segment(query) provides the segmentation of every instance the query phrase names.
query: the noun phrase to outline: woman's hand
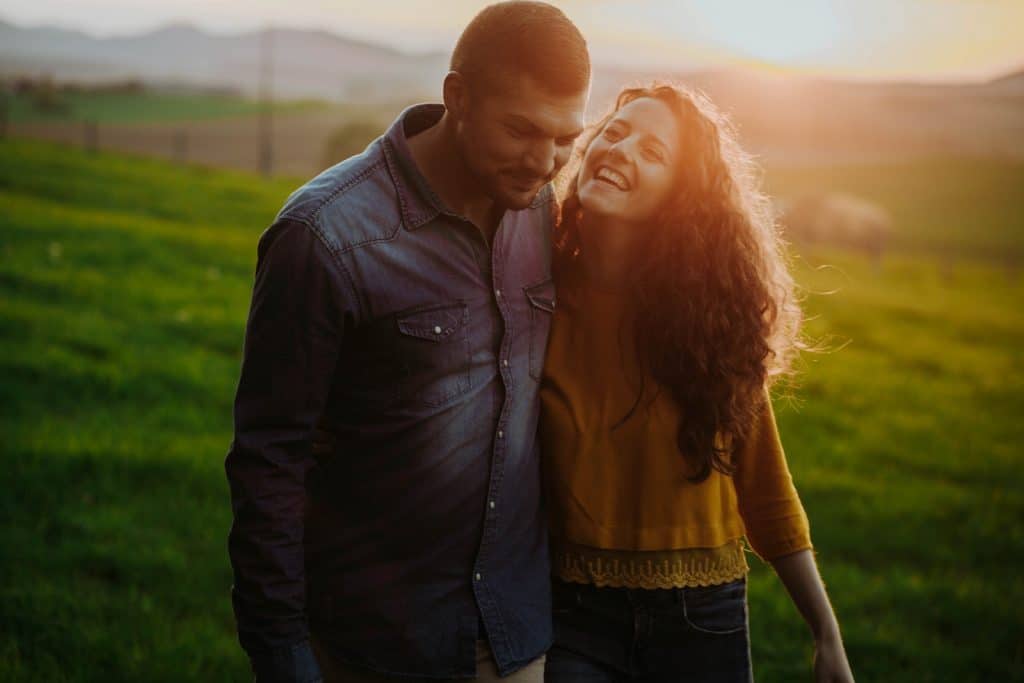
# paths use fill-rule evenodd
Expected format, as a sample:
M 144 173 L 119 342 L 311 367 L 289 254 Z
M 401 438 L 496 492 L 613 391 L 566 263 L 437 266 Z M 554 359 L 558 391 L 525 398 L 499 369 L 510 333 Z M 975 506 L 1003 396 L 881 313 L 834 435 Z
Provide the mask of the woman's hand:
M 815 683 L 853 683 L 854 678 L 840 637 L 836 634 L 822 637 L 815 640 L 815 649 L 813 666 Z

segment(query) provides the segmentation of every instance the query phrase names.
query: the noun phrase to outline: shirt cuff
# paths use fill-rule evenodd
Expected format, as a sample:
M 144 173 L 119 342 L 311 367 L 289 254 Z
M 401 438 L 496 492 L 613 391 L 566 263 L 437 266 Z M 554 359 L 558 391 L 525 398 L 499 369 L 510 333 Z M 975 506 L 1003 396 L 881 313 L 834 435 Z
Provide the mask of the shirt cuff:
M 795 535 L 771 539 L 768 543 L 762 539 L 756 543 L 748 536 L 751 546 L 760 558 L 767 562 L 772 561 L 786 555 L 813 548 L 809 533 L 803 532 Z
M 252 665 L 255 676 L 255 683 L 320 683 L 323 678 L 309 639 L 300 642 L 259 653 L 252 657 Z

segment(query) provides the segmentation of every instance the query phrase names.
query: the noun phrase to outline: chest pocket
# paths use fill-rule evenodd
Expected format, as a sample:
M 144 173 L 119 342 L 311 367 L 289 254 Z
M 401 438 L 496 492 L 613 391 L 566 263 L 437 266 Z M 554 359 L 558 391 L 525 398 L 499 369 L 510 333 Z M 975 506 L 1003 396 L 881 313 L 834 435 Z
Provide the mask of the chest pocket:
M 403 311 L 396 315 L 397 334 L 394 340 L 394 360 L 401 374 L 398 393 L 402 400 L 432 406 L 439 406 L 447 403 L 469 390 L 471 353 L 468 320 L 468 307 L 464 302 L 454 304 L 434 305 Z
M 542 376 L 551 322 L 556 304 L 554 280 L 549 279 L 535 285 L 523 288 L 530 305 L 529 371 L 532 378 L 539 381 Z

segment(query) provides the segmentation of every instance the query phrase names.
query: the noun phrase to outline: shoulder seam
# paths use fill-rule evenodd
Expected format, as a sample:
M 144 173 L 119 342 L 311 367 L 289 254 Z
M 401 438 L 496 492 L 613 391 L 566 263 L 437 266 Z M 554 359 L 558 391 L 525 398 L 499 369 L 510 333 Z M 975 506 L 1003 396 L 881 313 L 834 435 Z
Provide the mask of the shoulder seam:
M 329 256 L 331 261 L 338 267 L 350 291 L 364 316 L 367 309 L 359 290 L 356 286 L 351 272 L 340 257 L 340 254 L 331 247 L 319 226 L 312 223 L 306 218 L 300 216 L 282 215 L 277 220 L 290 220 L 303 225 L 311 231 Z
M 386 166 L 385 159 L 382 157 L 335 187 L 328 196 L 324 198 L 308 216 L 296 214 L 282 214 L 279 218 L 295 220 L 306 225 L 315 232 L 322 243 L 334 255 L 343 254 L 372 243 L 393 240 L 402 224 L 401 216 L 396 225 L 389 227 L 385 235 L 380 237 L 374 237 L 356 242 L 346 242 L 343 246 L 333 247 L 323 231 L 320 219 L 322 211 L 329 205 L 341 197 L 344 193 L 360 184 L 371 176 L 375 172 Z
M 383 157 L 343 182 L 337 187 L 325 198 L 321 202 L 311 216 L 314 221 L 319 222 L 319 217 L 324 207 L 336 200 L 340 195 L 364 181 L 374 172 L 385 165 Z

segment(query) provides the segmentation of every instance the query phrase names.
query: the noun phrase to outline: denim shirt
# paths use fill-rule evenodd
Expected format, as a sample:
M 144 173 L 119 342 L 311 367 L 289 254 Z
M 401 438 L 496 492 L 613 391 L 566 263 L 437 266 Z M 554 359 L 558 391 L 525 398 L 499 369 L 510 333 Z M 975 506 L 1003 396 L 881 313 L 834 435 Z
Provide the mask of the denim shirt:
M 487 637 L 502 676 L 543 654 L 551 642 L 549 567 L 538 462 L 538 387 L 555 300 L 550 271 L 550 238 L 556 202 L 546 186 L 527 210 L 506 211 L 489 246 L 477 227 L 445 207 L 413 164 L 406 138 L 436 123 L 444 110 L 439 104 L 410 107 L 364 152 L 329 169 L 295 192 L 259 242 L 257 269 L 235 409 L 235 436 L 225 463 L 235 516 L 228 543 L 234 574 L 233 599 L 241 643 L 250 655 L 259 678 L 287 678 L 310 666 L 309 630 L 340 659 L 381 672 L 439 677 L 475 675 L 475 640 Z M 311 447 L 314 431 L 330 436 L 315 453 Z

